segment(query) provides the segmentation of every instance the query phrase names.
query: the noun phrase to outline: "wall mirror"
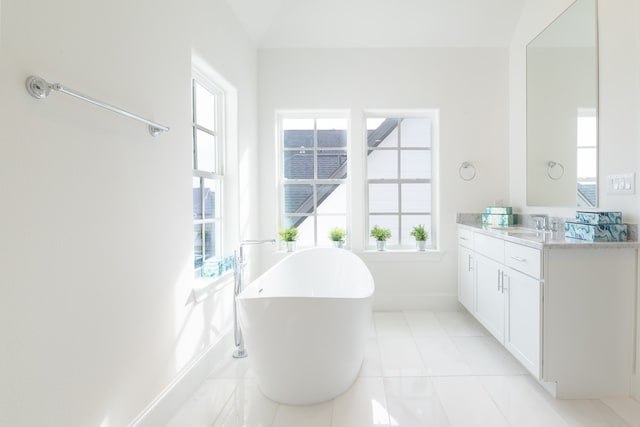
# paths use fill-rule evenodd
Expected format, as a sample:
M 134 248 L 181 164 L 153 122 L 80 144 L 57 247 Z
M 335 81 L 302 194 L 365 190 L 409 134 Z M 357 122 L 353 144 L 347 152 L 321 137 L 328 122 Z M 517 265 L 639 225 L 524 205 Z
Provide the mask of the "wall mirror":
M 597 42 L 597 0 L 577 0 L 526 46 L 526 62 L 527 206 L 597 207 L 598 133 L 598 65 Z

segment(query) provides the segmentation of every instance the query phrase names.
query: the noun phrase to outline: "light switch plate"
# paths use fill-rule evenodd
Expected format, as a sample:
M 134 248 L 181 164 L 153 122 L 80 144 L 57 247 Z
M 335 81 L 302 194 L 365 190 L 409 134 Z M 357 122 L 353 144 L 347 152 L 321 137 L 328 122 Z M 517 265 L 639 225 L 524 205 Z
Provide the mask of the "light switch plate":
M 619 174 L 607 175 L 607 194 L 635 194 L 635 173 L 628 173 L 624 174 Z

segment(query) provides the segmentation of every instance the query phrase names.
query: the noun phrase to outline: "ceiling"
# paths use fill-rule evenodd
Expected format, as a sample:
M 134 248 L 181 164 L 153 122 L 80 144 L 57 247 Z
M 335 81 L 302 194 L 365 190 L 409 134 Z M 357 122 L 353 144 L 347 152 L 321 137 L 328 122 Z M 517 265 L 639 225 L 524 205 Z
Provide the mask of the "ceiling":
M 525 0 L 226 0 L 250 36 L 259 48 L 328 48 L 391 47 L 457 47 L 508 46 L 518 22 Z

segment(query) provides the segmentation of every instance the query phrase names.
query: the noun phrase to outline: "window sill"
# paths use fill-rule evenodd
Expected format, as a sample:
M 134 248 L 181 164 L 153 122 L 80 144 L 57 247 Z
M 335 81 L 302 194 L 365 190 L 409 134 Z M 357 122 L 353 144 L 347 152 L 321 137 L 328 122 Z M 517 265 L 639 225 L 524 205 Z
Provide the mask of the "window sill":
M 229 285 L 233 284 L 233 270 L 230 270 L 218 277 L 212 278 L 203 277 L 195 279 L 191 294 L 187 302 L 187 306 L 190 303 L 199 304 L 215 293 Z

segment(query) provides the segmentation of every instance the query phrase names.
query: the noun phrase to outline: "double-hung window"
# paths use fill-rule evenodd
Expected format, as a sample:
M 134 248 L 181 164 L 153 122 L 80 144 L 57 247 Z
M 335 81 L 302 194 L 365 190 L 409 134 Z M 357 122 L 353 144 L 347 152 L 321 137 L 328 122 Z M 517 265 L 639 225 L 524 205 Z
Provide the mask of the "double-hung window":
M 303 246 L 330 245 L 329 233 L 332 228 L 338 227 L 346 230 L 347 220 L 347 192 L 348 154 L 347 147 L 348 121 L 346 116 L 333 115 L 329 116 L 289 114 L 279 116 L 280 188 L 280 229 L 295 227 L 299 229 L 298 242 Z
M 215 271 L 222 248 L 222 205 L 224 144 L 223 113 L 224 100 L 222 91 L 209 81 L 196 74 L 192 81 L 192 137 L 193 159 L 193 217 L 194 239 L 194 266 L 197 276 L 209 276 L 213 274 L 215 260 Z
M 366 117 L 366 161 L 368 230 L 375 225 L 391 230 L 391 238 L 387 241 L 389 248 L 415 248 L 415 240 L 410 234 L 414 226 L 423 225 L 428 234 L 427 247 L 435 248 L 434 229 L 434 214 L 435 202 L 433 182 L 434 158 L 433 154 L 435 129 L 437 125 L 437 114 L 426 112 L 424 114 L 405 116 L 370 115 Z M 370 236 L 369 247 L 375 246 L 375 240 Z

